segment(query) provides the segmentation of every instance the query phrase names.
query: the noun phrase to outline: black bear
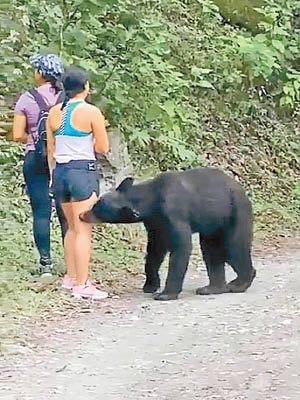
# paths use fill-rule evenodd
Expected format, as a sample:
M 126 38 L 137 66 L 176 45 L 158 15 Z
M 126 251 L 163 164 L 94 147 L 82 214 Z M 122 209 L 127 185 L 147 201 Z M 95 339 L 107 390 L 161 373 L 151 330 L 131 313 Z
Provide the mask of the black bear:
M 154 298 L 158 300 L 170 300 L 177 299 L 182 287 L 192 248 L 192 234 L 196 232 L 200 234 L 200 243 L 209 278 L 209 285 L 198 289 L 196 293 L 201 295 L 216 294 L 227 292 L 244 292 L 251 284 L 256 274 L 251 258 L 252 226 L 253 217 L 251 204 L 240 184 L 219 170 L 212 168 L 199 168 L 178 172 L 165 172 L 154 178 L 138 184 L 133 184 L 133 178 L 126 178 L 117 189 L 103 195 L 90 211 L 82 213 L 80 217 L 83 221 L 91 223 L 105 222 L 112 223 L 129 223 L 144 222 L 148 235 L 147 252 L 145 266 L 146 281 L 143 288 L 145 293 L 155 293 Z M 164 259 L 167 252 L 170 252 L 169 268 L 165 288 L 161 293 L 156 293 L 160 287 L 159 268 Z M 236 279 L 227 284 L 225 280 L 225 262 L 231 265 L 237 275 Z

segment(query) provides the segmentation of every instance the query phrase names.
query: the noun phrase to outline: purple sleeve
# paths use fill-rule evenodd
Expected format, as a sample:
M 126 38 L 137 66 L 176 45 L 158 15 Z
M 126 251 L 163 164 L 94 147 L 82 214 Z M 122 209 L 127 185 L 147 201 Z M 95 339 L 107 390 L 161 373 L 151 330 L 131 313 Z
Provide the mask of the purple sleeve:
M 28 97 L 27 93 L 22 93 L 17 100 L 15 105 L 14 108 L 14 113 L 21 113 L 25 115 L 26 115 L 26 106 L 28 101 Z

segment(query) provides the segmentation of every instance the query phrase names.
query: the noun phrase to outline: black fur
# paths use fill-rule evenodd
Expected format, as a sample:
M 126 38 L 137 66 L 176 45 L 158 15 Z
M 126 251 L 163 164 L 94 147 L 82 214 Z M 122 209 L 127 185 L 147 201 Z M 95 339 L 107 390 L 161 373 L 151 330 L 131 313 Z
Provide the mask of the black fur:
M 170 252 L 169 270 L 165 287 L 162 293 L 155 294 L 155 299 L 162 300 L 176 299 L 182 290 L 182 286 L 192 248 L 191 238 L 193 233 L 199 233 L 201 249 L 206 266 L 210 282 L 208 286 L 197 289 L 196 293 L 202 295 L 229 292 L 244 292 L 251 284 L 256 274 L 251 258 L 252 226 L 252 209 L 251 204 L 240 184 L 219 170 L 210 168 L 201 168 L 180 172 L 169 172 L 163 173 L 155 178 L 139 184 L 133 184 L 133 178 L 126 178 L 117 189 L 102 196 L 91 211 L 82 214 L 81 219 L 87 222 L 130 223 L 143 222 L 146 228 L 148 236 L 147 253 L 145 267 L 146 281 L 144 287 L 144 293 L 155 293 L 160 287 L 159 268 L 167 253 Z M 231 265 L 237 275 L 236 279 L 226 285 L 224 268 L 225 262 Z

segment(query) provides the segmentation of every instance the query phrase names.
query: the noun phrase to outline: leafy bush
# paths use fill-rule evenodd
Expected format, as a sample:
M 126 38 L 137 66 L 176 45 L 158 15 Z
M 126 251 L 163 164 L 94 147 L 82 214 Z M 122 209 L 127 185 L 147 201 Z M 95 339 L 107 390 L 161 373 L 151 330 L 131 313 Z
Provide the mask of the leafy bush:
M 143 175 L 171 168 L 184 168 L 197 165 L 218 165 L 239 178 L 247 187 L 253 199 L 262 205 L 271 198 L 275 206 L 286 207 L 294 214 L 295 183 L 299 177 L 299 91 L 300 85 L 299 62 L 299 20 L 300 6 L 297 0 L 247 0 L 248 16 L 254 16 L 249 24 L 241 22 L 242 10 L 238 1 L 225 1 L 222 6 L 217 0 L 124 0 L 64 0 L 15 0 L 1 4 L 0 21 L 0 65 L 1 69 L 0 94 L 1 131 L 6 131 L 9 126 L 9 106 L 14 95 L 31 83 L 31 72 L 27 58 L 36 51 L 49 51 L 61 54 L 67 64 L 79 64 L 89 70 L 93 86 L 93 99 L 103 110 L 111 127 L 118 127 L 128 142 L 129 150 L 137 170 Z M 239 18 L 229 18 L 230 13 Z
M 294 183 L 299 176 L 299 133 L 298 128 L 300 75 L 299 71 L 299 2 L 295 0 L 253 0 L 247 2 L 249 14 L 252 8 L 256 17 L 245 29 L 225 21 L 218 8 L 218 1 L 206 0 L 149 0 L 105 0 L 101 1 L 89 0 L 14 0 L 1 5 L 0 21 L 1 25 L 0 61 L 2 74 L 0 84 L 0 111 L 3 116 L 0 129 L 7 130 L 8 106 L 16 93 L 30 84 L 31 76 L 28 57 L 36 51 L 49 51 L 61 54 L 67 64 L 79 64 L 90 71 L 93 88 L 93 99 L 103 110 L 111 127 L 118 127 L 127 140 L 130 152 L 136 167 L 142 174 L 145 167 L 154 171 L 198 165 L 218 165 L 238 176 L 247 186 L 253 197 L 262 199 L 272 195 L 278 204 L 285 205 L 294 189 Z M 227 11 L 237 15 L 243 13 L 238 2 L 224 2 L 221 12 L 227 7 Z
M 300 83 L 299 0 L 291 0 L 127 0 L 1 0 L 0 11 L 0 135 L 11 129 L 11 104 L 18 93 L 32 84 L 32 72 L 28 62 L 29 56 L 36 52 L 53 52 L 61 55 L 67 64 L 77 64 L 87 69 L 91 76 L 93 100 L 103 110 L 111 128 L 117 128 L 125 137 L 136 171 L 140 177 L 148 177 L 161 170 L 186 168 L 198 165 L 218 166 L 234 176 L 245 185 L 253 201 L 256 218 L 256 230 L 275 232 L 283 227 L 294 228 L 299 221 L 300 209 L 299 167 L 300 149 L 299 117 Z M 0 217 L 5 223 L 0 231 L 0 296 L 1 308 L 7 315 L 19 311 L 37 310 L 49 301 L 49 292 L 35 293 L 30 285 L 24 285 L 37 269 L 31 232 L 31 215 L 21 173 L 21 148 L 0 138 Z M 110 270 L 114 283 L 122 271 L 138 268 L 141 261 L 141 232 L 105 226 L 98 229 L 94 255 L 94 263 L 102 266 L 93 272 L 100 281 L 107 279 Z M 58 226 L 56 222 L 52 239 L 54 257 L 61 268 L 61 244 Z

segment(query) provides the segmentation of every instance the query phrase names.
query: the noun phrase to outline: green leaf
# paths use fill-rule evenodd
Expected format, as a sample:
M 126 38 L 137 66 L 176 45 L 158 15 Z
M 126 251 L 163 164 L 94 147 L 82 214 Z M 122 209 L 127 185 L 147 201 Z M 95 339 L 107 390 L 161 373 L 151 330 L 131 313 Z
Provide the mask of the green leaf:
M 267 35 L 265 34 L 259 34 L 255 36 L 255 40 L 262 43 L 267 41 Z
M 194 66 L 193 66 L 191 70 L 191 74 L 195 76 L 200 76 L 211 73 L 212 71 L 211 69 L 205 68 L 201 68 Z
M 161 112 L 161 110 L 160 106 L 155 103 L 154 103 L 147 109 L 146 114 L 146 118 L 148 121 L 152 121 L 156 119 L 160 116 Z
M 171 118 L 174 117 L 175 113 L 175 106 L 176 106 L 174 102 L 170 100 L 166 102 L 163 106 L 163 108 Z
M 128 102 L 128 97 L 125 97 L 123 93 L 121 91 L 117 91 L 117 92 L 115 96 L 116 100 L 120 102 L 120 103 L 124 103 L 124 104 Z
M 197 84 L 199 86 L 205 88 L 209 88 L 214 89 L 214 86 L 208 81 L 204 80 L 200 80 Z
M 79 65 L 83 68 L 89 71 L 91 71 L 97 74 L 98 72 L 98 67 L 97 63 L 93 60 L 86 59 L 84 60 L 80 60 Z
M 285 52 L 285 48 L 283 44 L 283 43 L 278 40 L 274 40 L 276 39 L 272 40 L 272 43 L 273 47 L 277 49 L 280 53 L 284 53 Z
M 143 147 L 151 142 L 151 137 L 147 131 L 146 130 L 142 130 L 136 129 L 134 130 L 133 130 L 129 137 L 129 139 L 131 142 L 135 142 L 136 141 Z

